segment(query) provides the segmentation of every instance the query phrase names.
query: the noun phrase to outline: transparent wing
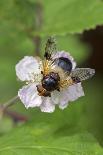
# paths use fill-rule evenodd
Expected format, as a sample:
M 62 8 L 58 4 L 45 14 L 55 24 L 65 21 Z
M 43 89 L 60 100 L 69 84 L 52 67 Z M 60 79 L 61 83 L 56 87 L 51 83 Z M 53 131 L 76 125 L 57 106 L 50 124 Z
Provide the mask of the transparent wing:
M 54 37 L 52 36 L 50 37 L 49 37 L 46 44 L 44 56 L 45 58 L 43 62 L 43 72 L 42 70 L 43 75 L 45 75 L 49 74 L 50 71 L 51 73 L 51 69 L 54 64 L 53 60 L 52 59 L 52 54 L 56 52 L 56 41 Z
M 56 41 L 54 37 L 52 36 L 50 37 L 49 37 L 46 44 L 44 58 L 45 56 L 46 60 L 51 60 L 52 53 L 56 52 Z
M 86 80 L 90 78 L 95 74 L 95 70 L 90 68 L 78 68 L 74 70 L 73 70 L 70 75 L 74 82 L 76 83 Z

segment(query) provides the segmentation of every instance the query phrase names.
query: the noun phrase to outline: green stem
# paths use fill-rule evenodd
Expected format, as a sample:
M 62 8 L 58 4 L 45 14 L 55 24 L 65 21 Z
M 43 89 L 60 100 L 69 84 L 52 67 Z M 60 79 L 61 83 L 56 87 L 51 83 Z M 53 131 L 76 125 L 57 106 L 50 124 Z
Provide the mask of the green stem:
M 15 101 L 19 99 L 19 97 L 17 96 L 15 96 L 3 104 L 3 108 L 4 110 L 11 106 L 15 103 Z

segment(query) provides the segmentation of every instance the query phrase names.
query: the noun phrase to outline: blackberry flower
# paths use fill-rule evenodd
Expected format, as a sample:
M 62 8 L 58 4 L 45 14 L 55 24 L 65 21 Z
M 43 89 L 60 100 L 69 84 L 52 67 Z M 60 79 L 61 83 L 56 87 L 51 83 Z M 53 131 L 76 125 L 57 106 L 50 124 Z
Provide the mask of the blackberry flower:
M 40 108 L 42 112 L 46 112 L 50 113 L 54 112 L 56 104 L 57 105 L 58 105 L 60 109 L 63 109 L 67 107 L 69 103 L 78 99 L 79 97 L 84 96 L 84 92 L 80 81 L 79 83 L 75 83 L 72 85 L 70 85 L 60 89 L 59 91 L 55 90 L 52 91 L 50 96 L 40 96 L 37 89 L 37 85 L 38 85 L 42 84 L 43 74 L 42 75 L 43 66 L 43 62 L 40 58 L 36 57 L 29 56 L 25 56 L 16 66 L 16 74 L 19 80 L 27 82 L 26 83 L 26 85 L 21 88 L 18 92 L 18 95 L 21 101 L 24 105 L 27 108 L 32 107 L 30 108 L 38 107 Z M 72 72 L 75 68 L 76 67 L 76 63 L 73 58 L 70 54 L 64 51 L 59 51 L 51 57 L 54 60 L 58 58 L 64 58 L 69 59 L 67 60 L 71 62 L 72 70 Z M 61 81 L 61 76 L 60 79 Z M 57 72 L 58 74 L 58 71 Z

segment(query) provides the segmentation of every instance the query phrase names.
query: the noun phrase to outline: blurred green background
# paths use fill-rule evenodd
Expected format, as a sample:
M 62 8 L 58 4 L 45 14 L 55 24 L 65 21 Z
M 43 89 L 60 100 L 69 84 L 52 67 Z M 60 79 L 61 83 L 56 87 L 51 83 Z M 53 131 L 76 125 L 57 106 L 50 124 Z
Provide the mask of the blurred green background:
M 23 155 L 59 155 L 57 154 L 66 155 L 93 155 L 97 154 L 102 155 L 103 151 L 102 147 L 103 145 L 103 25 L 103 0 L 92 0 L 88 1 L 80 0 L 51 0 L 53 1 L 47 0 L 42 1 L 38 0 L 0 0 L 0 103 L 2 104 L 17 94 L 23 83 L 17 80 L 15 73 L 15 64 L 26 55 L 39 55 L 42 57 L 44 52 L 46 40 L 51 35 L 55 35 L 57 42 L 57 46 L 58 50 L 62 50 L 69 51 L 76 61 L 79 67 L 88 67 L 96 69 L 96 75 L 91 79 L 83 83 L 85 94 L 85 96 L 72 103 L 63 111 L 57 108 L 53 114 L 41 113 L 39 109 L 35 108 L 26 110 L 22 103 L 19 101 L 7 110 L 9 111 L 2 116 L 2 112 L 0 110 L 0 155 L 14 155 L 18 154 Z

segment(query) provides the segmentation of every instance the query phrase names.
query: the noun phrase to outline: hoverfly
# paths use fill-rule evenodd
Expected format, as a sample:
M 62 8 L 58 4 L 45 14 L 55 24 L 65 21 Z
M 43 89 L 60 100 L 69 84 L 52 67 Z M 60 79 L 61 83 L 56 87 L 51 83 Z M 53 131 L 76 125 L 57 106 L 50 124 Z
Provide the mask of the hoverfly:
M 43 68 L 41 72 L 41 73 L 43 76 L 42 81 L 41 79 L 41 84 L 37 85 L 37 90 L 40 96 L 45 96 L 45 97 L 49 96 L 49 97 L 51 96 L 51 92 L 56 90 L 59 91 L 64 88 L 68 87 L 74 84 L 76 84 L 90 78 L 95 74 L 95 70 L 90 68 L 79 68 L 73 69 L 72 62 L 68 58 L 64 57 L 55 58 L 56 50 L 56 46 L 55 39 L 52 37 L 50 37 L 47 41 L 45 49 L 44 59 L 43 64 Z

